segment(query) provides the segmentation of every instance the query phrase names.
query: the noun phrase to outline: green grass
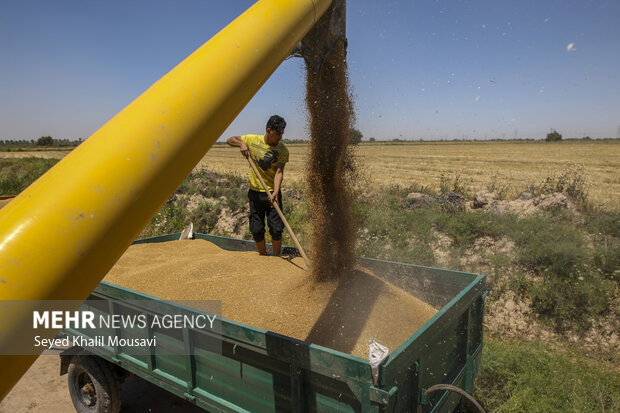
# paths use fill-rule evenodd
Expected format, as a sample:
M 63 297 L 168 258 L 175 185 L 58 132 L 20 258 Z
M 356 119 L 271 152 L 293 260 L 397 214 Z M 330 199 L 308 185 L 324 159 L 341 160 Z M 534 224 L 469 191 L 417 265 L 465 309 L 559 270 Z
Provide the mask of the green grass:
M 360 256 L 404 262 L 413 262 L 423 265 L 432 265 L 437 262 L 431 244 L 437 239 L 432 230 L 433 217 L 440 212 L 432 209 L 406 210 L 399 205 L 400 201 L 397 197 L 389 194 L 379 202 L 360 202 L 355 205 L 355 216 L 358 223 L 358 252 Z
M 594 257 L 594 264 L 603 277 L 620 283 L 620 212 L 610 212 L 608 211 L 591 214 L 586 217 L 585 227 L 592 239 L 595 248 Z
M 620 239 L 620 212 L 614 211 L 605 211 L 587 216 L 586 227 L 590 233 L 614 237 Z
M 537 215 L 514 220 L 510 226 L 503 228 L 505 232 L 515 241 L 519 248 L 518 254 L 519 262 L 527 268 L 538 273 L 548 272 L 557 277 L 569 277 L 577 265 L 588 259 L 588 250 L 586 246 L 586 240 L 581 229 L 553 222 L 546 213 Z
M 620 257 L 617 239 L 610 237 L 608 246 L 602 246 L 599 242 L 589 247 L 586 228 L 563 215 L 555 216 L 551 213 L 541 214 L 519 219 L 504 230 L 517 244 L 517 263 L 535 276 L 526 281 L 521 293 L 532 298 L 533 309 L 537 314 L 552 324 L 557 332 L 569 326 L 579 329 L 586 329 L 599 317 L 614 311 L 612 298 L 618 292 L 617 274 Z
M 506 412 L 542 413 L 557 412 L 617 412 L 620 408 L 620 373 L 614 371 L 603 361 L 582 356 L 584 352 L 554 348 L 549 345 L 522 341 L 509 341 L 486 337 L 483 351 L 482 366 L 475 382 L 474 398 L 482 402 L 487 412 L 501 413 Z
M 194 232 L 211 233 L 214 229 L 223 208 L 228 208 L 234 212 L 242 210 L 245 206 L 247 189 L 243 189 L 244 179 L 236 174 L 219 175 L 207 170 L 190 173 L 164 205 L 155 215 L 141 233 L 139 237 L 149 237 L 182 231 L 191 221 L 194 225 Z M 202 200 L 190 211 L 187 207 L 187 202 L 192 194 Z
M 55 159 L 26 158 L 9 158 L 5 159 L 0 159 L 0 195 L 17 195 L 55 164 L 59 161 Z
M 498 215 L 480 211 L 456 211 L 451 214 L 440 214 L 435 218 L 434 223 L 437 229 L 446 234 L 453 239 L 455 247 L 467 247 L 474 243 L 476 239 L 487 236 L 496 239 L 500 238 L 505 232 L 507 222 L 514 223 L 514 217 Z
M 442 265 L 454 269 L 488 273 L 490 286 L 511 289 L 521 297 L 532 302 L 532 312 L 557 332 L 585 331 L 600 317 L 620 310 L 614 306 L 614 297 L 618 292 L 620 261 L 620 240 L 617 236 L 619 214 L 607 212 L 581 218 L 571 211 L 543 211 L 531 216 L 522 217 L 479 210 L 473 211 L 445 208 L 441 203 L 423 207 L 413 208 L 407 204 L 406 189 L 391 187 L 356 204 L 355 215 L 358 222 L 358 255 L 374 258 L 433 266 Z M 506 239 L 514 243 L 515 249 L 510 253 L 480 252 L 489 263 L 482 269 L 479 263 L 466 264 L 461 260 L 482 237 L 496 241 Z M 437 258 L 439 235 L 443 237 L 443 263 Z M 505 274 L 510 278 L 502 285 L 495 282 Z M 593 244 L 590 239 L 592 233 L 598 234 Z M 492 293 L 491 298 L 501 298 L 502 294 Z

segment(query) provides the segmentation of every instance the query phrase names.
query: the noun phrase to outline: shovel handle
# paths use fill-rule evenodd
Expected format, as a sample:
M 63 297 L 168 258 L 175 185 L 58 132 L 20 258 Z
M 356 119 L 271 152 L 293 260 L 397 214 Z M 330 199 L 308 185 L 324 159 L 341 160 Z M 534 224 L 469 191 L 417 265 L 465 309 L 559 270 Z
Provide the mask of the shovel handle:
M 282 220 L 284 224 L 295 244 L 303 258 L 305 262 L 307 267 L 310 267 L 310 262 L 305 252 L 287 221 L 279 206 L 277 201 L 272 203 L 278 214 Z M 269 197 L 271 199 L 272 194 L 268 187 L 262 178 L 253 160 L 248 156 L 247 158 L 250 165 Z

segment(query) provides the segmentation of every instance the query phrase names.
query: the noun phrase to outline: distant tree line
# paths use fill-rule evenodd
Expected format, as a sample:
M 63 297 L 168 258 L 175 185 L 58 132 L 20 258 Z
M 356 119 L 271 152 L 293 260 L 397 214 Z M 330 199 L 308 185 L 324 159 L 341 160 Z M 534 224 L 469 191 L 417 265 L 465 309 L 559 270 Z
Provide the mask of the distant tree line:
M 349 128 L 349 144 L 356 145 L 360 143 L 363 139 L 363 135 L 361 131 L 353 127 Z M 306 143 L 309 141 L 306 139 L 294 139 L 284 138 L 282 141 L 285 143 Z M 371 141 L 374 141 L 374 138 L 371 138 Z
M 56 139 L 50 136 L 41 136 L 40 138 L 27 140 L 23 139 L 14 140 L 10 139 L 0 140 L 0 150 L 24 149 L 33 148 L 56 147 L 75 147 L 82 143 L 83 139 L 74 140 L 64 139 Z
M 356 145 L 364 141 L 369 142 L 373 142 L 384 143 L 388 142 L 399 143 L 406 143 L 415 141 L 422 142 L 545 142 L 557 142 L 565 140 L 574 141 L 589 141 L 594 139 L 589 136 L 584 136 L 580 138 L 564 138 L 558 131 L 554 130 L 547 134 L 545 139 L 537 138 L 513 138 L 509 139 L 501 138 L 482 139 L 474 138 L 448 138 L 434 139 L 414 138 L 416 139 L 400 138 L 386 139 L 378 140 L 374 137 L 370 137 L 366 138 L 359 129 L 354 128 L 350 128 L 349 135 L 349 144 Z M 284 138 L 283 143 L 308 143 L 309 139 L 290 139 Z M 596 141 L 604 141 L 617 140 L 620 138 L 601 138 Z

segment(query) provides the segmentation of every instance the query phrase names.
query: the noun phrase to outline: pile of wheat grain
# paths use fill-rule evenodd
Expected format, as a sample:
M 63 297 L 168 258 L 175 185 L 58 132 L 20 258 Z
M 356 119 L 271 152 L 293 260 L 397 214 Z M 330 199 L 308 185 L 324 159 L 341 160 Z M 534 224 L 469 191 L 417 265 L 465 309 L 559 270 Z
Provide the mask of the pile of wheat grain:
M 360 268 L 344 273 L 340 278 L 319 283 L 314 282 L 304 268 L 303 260 L 299 258 L 288 260 L 282 257 L 260 256 L 255 252 L 238 252 L 226 251 L 203 239 L 132 245 L 106 276 L 105 281 L 168 300 L 222 300 L 222 317 L 232 320 L 324 346 L 364 358 L 368 358 L 368 342 L 371 337 L 393 350 L 403 342 L 437 312 L 433 307 L 365 270 Z

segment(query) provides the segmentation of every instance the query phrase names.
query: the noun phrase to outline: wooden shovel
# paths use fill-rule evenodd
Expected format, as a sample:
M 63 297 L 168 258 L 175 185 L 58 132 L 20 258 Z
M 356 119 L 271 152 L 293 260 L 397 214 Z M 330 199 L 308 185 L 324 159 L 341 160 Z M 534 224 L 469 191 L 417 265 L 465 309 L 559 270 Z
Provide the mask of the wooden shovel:
M 285 226 L 304 260 L 307 267 L 310 267 L 310 262 L 298 240 L 282 212 L 277 201 L 272 203 L 272 204 L 285 225 Z M 269 197 L 271 198 L 271 192 L 262 178 L 253 160 L 248 155 L 247 159 L 255 174 L 258 178 Z

